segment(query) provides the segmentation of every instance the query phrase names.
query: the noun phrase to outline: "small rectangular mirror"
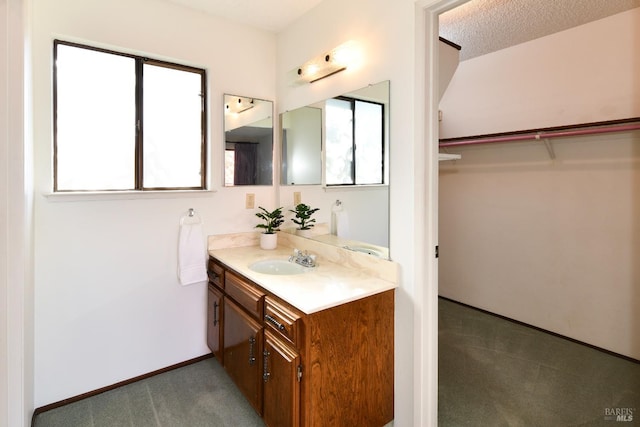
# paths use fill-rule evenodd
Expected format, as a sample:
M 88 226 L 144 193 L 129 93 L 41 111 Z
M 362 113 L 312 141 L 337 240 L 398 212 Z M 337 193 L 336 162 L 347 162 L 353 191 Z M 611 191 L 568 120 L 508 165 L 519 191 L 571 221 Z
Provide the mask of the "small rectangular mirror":
M 224 94 L 225 166 L 225 186 L 250 185 L 273 185 L 273 102 L 250 97 Z

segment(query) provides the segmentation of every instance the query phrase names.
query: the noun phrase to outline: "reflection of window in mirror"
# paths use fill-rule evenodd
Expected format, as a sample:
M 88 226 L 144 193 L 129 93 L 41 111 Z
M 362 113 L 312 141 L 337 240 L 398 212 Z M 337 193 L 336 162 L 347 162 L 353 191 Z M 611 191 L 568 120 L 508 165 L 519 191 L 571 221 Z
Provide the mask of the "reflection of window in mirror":
M 225 186 L 250 185 L 272 185 L 273 179 L 273 106 L 272 102 L 258 99 L 225 94 Z
M 344 97 L 326 100 L 326 185 L 349 185 L 382 184 L 384 175 L 384 104 Z

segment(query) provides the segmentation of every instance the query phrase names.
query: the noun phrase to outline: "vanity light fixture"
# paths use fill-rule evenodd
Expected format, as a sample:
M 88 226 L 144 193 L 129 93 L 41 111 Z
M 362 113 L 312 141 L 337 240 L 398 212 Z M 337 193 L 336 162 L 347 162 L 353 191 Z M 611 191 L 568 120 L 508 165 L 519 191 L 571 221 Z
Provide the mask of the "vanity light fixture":
M 352 42 L 347 42 L 322 55 L 316 57 L 306 62 L 301 66 L 297 68 L 297 75 L 296 79 L 298 83 L 312 83 L 338 73 L 347 69 L 352 55 Z
M 225 106 L 225 113 L 240 113 L 245 111 L 254 107 L 254 99 L 250 98 L 238 97 L 236 101 L 229 102 Z

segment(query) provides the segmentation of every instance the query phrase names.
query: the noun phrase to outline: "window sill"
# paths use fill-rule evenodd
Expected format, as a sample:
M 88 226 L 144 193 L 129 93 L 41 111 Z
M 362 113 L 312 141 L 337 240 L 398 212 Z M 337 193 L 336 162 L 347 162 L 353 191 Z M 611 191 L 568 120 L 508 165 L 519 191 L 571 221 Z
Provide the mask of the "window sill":
M 383 188 L 387 188 L 390 186 L 387 184 L 361 184 L 359 185 L 341 185 L 323 186 L 324 191 L 328 192 L 335 191 L 344 191 L 361 190 L 359 191 L 366 190 L 378 190 Z
M 210 197 L 216 190 L 163 190 L 161 191 L 93 191 L 71 192 L 57 192 L 43 193 L 44 197 L 51 201 L 57 202 L 74 201 L 93 201 L 116 200 L 153 199 L 190 198 Z

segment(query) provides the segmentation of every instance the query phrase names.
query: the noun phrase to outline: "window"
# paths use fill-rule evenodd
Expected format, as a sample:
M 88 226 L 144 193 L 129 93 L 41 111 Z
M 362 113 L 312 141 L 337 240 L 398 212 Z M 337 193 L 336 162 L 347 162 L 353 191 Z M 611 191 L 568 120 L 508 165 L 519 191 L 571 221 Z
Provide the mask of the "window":
M 349 98 L 341 97 L 328 100 L 326 104 L 326 185 L 347 185 L 382 184 L 384 173 L 384 113 L 382 104 Z
M 54 191 L 169 190 L 206 189 L 206 79 L 205 70 L 56 40 L 54 46 Z

